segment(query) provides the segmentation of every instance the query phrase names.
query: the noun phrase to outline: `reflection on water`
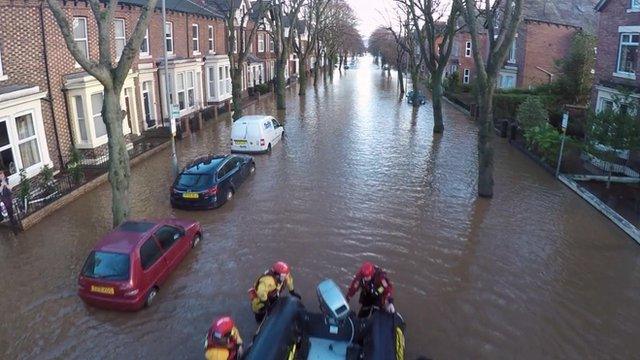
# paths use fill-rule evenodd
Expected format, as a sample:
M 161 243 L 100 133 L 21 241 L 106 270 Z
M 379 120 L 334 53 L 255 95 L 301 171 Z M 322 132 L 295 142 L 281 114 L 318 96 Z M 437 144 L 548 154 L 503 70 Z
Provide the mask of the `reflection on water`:
M 257 275 L 275 260 L 284 259 L 292 265 L 297 287 L 310 308 L 315 309 L 314 285 L 327 276 L 346 286 L 361 260 L 373 260 L 388 270 L 394 283 L 397 307 L 408 320 L 408 353 L 410 360 L 421 354 L 436 358 L 609 358 L 632 358 L 639 353 L 640 252 L 637 246 L 599 214 L 516 151 L 499 141 L 496 145 L 496 197 L 489 201 L 476 199 L 476 129 L 470 121 L 450 107 L 445 107 L 445 133 L 434 138 L 431 132 L 433 123 L 430 105 L 414 109 L 398 98 L 396 77 L 384 75 L 364 59 L 359 67 L 336 75 L 330 85 L 322 83 L 301 99 L 290 89 L 287 114 L 277 112 L 269 95 L 246 112 L 274 114 L 285 123 L 285 139 L 269 156 L 256 156 L 257 175 L 242 186 L 232 202 L 215 211 L 189 212 L 171 210 L 167 193 L 171 182 L 168 149 L 132 169 L 133 212 L 140 217 L 180 216 L 201 220 L 205 230 L 203 245 L 189 256 L 163 287 L 153 308 L 132 314 L 102 311 L 84 306 L 75 294 L 75 278 L 89 249 L 110 224 L 109 187 L 104 185 L 61 210 L 16 239 L 7 235 L 0 242 L 0 278 L 2 319 L 0 330 L 0 358 L 202 358 L 202 340 L 213 316 L 231 314 L 248 340 L 255 328 L 246 293 Z M 178 155 L 182 164 L 201 153 L 227 153 L 231 120 L 226 114 L 178 143 Z

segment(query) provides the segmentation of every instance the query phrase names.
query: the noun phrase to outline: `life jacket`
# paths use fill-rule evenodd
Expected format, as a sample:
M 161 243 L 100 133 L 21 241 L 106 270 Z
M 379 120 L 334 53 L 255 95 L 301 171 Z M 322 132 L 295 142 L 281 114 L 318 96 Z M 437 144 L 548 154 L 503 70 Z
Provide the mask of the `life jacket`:
M 361 291 L 368 297 L 374 298 L 380 301 L 380 305 L 384 305 L 384 297 L 389 293 L 391 286 L 384 271 L 377 267 L 375 267 L 375 271 L 370 281 L 366 281 L 362 276 L 360 279 L 360 287 Z
M 279 296 L 279 291 L 277 278 L 269 273 L 266 273 L 257 278 L 253 288 L 249 290 L 249 294 L 252 305 L 252 310 L 255 312 L 261 312 L 266 305 L 273 305 Z
M 205 356 L 206 360 L 236 360 L 238 348 L 242 341 L 236 328 L 234 328 L 227 340 L 217 340 L 209 333 L 207 337 Z

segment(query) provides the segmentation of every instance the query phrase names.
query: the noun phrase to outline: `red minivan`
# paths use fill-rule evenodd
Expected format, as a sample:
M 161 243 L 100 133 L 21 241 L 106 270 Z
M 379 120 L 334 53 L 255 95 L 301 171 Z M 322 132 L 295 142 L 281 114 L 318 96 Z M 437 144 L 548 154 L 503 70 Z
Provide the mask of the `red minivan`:
M 181 261 L 191 248 L 195 247 L 201 239 L 202 231 L 199 223 L 191 220 L 166 219 L 154 220 L 127 221 L 103 237 L 90 253 L 82 268 L 78 281 L 78 295 L 89 305 L 118 310 L 138 310 L 144 306 L 150 306 L 159 291 L 159 287 Z

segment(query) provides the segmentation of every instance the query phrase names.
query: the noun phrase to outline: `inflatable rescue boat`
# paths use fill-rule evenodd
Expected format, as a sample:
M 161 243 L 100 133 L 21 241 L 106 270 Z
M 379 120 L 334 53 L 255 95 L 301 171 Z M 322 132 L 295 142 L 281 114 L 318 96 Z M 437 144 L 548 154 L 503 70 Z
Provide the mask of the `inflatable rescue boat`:
M 295 359 L 320 360 L 353 360 L 360 359 L 383 360 L 403 360 L 405 344 L 405 324 L 399 313 L 392 314 L 382 311 L 374 311 L 370 318 L 358 319 L 334 281 L 328 279 L 321 282 L 316 288 L 320 309 L 319 313 L 307 311 L 301 301 L 290 296 L 280 298 L 258 329 L 252 343 L 243 356 L 244 360 L 291 360 Z

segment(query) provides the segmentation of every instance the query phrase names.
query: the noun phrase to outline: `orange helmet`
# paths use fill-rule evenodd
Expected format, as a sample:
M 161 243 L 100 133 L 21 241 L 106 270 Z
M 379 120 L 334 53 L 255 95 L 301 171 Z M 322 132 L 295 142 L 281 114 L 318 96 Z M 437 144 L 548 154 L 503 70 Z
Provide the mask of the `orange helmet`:
M 288 275 L 290 271 L 289 265 L 284 262 L 280 261 L 278 261 L 271 267 L 272 272 L 282 275 Z
M 370 262 L 364 262 L 361 267 L 359 271 L 361 276 L 366 277 L 371 277 L 374 275 L 375 271 L 375 266 Z
M 230 335 L 235 325 L 231 317 L 226 316 L 218 319 L 213 322 L 209 331 L 208 338 L 213 343 L 223 343 L 227 342 Z

